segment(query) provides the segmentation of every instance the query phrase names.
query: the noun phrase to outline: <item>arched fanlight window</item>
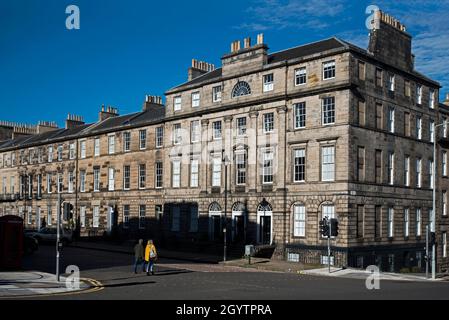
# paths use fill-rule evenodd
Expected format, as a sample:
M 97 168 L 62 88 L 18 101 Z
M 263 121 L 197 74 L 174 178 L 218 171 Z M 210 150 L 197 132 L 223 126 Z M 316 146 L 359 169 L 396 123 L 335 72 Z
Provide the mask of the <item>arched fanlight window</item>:
M 209 212 L 221 212 L 221 207 L 217 202 L 213 202 L 209 207 Z
M 323 220 L 326 216 L 328 219 L 332 219 L 337 218 L 336 216 L 335 209 L 335 205 L 331 202 L 325 202 L 321 204 L 321 210 L 322 218 Z
M 268 212 L 272 211 L 272 206 L 264 199 L 265 200 L 261 202 L 258 207 L 258 212 L 260 212 L 264 211 Z
M 248 83 L 244 81 L 239 81 L 234 87 L 232 93 L 232 98 L 249 95 L 251 94 L 251 89 Z
M 236 202 L 232 207 L 232 211 L 237 212 L 241 212 L 245 211 L 245 205 L 241 202 Z

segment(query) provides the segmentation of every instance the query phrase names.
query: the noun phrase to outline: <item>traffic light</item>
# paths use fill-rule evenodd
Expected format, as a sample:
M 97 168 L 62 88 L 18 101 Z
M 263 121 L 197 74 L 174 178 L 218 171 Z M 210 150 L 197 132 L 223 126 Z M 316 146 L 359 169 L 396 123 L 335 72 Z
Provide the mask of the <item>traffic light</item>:
M 74 208 L 72 204 L 70 203 L 64 203 L 63 208 L 63 216 L 65 221 L 68 221 L 72 219 L 73 217 L 73 210 Z
M 319 222 L 320 232 L 320 234 L 324 237 L 328 237 L 329 235 L 329 226 L 326 219 L 324 219 Z
M 330 219 L 331 231 L 331 236 L 333 237 L 337 237 L 338 235 L 338 229 L 339 231 L 338 224 L 338 220 L 336 219 Z

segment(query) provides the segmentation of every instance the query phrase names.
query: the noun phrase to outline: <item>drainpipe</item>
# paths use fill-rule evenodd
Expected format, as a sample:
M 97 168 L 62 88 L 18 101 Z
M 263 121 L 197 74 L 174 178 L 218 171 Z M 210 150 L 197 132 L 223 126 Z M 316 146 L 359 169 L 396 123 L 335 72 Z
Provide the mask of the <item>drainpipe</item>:
M 81 231 L 80 228 L 79 214 L 78 207 L 78 200 L 79 192 L 78 187 L 79 187 L 78 183 L 79 171 L 79 159 L 80 143 L 79 139 L 77 139 L 77 143 L 75 163 L 75 197 L 74 216 L 76 227 L 77 230 Z M 80 231 L 78 235 L 76 236 L 80 237 Z
M 288 230 L 288 226 L 287 219 L 288 221 L 287 206 L 287 192 L 286 188 L 287 168 L 287 143 L 288 121 L 288 106 L 286 105 L 287 110 L 285 112 L 285 122 L 284 127 L 285 125 L 284 140 L 284 155 L 283 159 L 284 163 L 284 173 L 283 171 L 284 179 L 283 191 L 284 213 L 284 237 L 283 241 L 284 251 L 284 257 L 286 257 L 286 246 L 288 237 L 287 236 Z M 285 66 L 285 82 L 284 86 L 285 90 L 285 96 L 287 99 L 287 89 L 288 81 L 287 83 L 288 75 L 288 64 L 286 61 Z

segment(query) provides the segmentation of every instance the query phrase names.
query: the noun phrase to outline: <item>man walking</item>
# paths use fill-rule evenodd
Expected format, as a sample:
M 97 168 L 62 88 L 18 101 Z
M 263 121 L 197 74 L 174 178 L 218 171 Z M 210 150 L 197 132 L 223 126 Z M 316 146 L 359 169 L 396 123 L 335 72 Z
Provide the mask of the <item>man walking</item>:
M 144 255 L 143 240 L 144 239 L 140 239 L 138 243 L 135 245 L 134 250 L 135 259 L 134 268 L 134 273 L 137 274 L 137 269 L 138 265 L 143 264 L 142 269 L 142 273 L 145 269 L 145 263 L 143 253 Z

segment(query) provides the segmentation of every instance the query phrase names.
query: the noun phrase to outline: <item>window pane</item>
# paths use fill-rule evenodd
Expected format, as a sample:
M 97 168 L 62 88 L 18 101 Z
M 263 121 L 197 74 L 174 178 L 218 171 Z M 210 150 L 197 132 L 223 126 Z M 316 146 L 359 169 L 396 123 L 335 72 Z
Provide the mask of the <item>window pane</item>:
M 301 182 L 305 181 L 305 160 L 306 162 L 305 155 L 305 149 L 298 149 L 294 151 L 294 181 L 297 182 Z
M 325 181 L 333 181 L 335 176 L 335 147 L 331 146 L 333 147 L 323 147 L 322 150 L 322 180 Z
M 335 78 L 335 61 L 329 61 L 324 63 L 323 64 L 323 80 Z
M 173 161 L 173 166 L 172 179 L 172 183 L 174 188 L 179 188 L 180 186 L 180 169 L 181 171 L 180 165 L 180 161 Z
M 306 84 L 307 80 L 307 74 L 306 67 L 305 67 L 295 70 L 295 85 L 301 85 Z
M 213 165 L 212 182 L 212 186 L 215 187 L 220 187 L 221 185 L 221 167 L 222 165 L 221 160 L 219 157 L 215 157 L 213 160 Z
M 265 151 L 263 154 L 263 183 L 269 184 L 273 182 L 273 165 L 274 155 L 272 151 Z
M 215 121 L 217 122 L 213 122 L 213 138 L 216 139 L 221 139 L 222 137 L 222 122 L 220 121 Z
M 326 98 L 322 99 L 322 117 L 323 123 L 324 125 L 328 124 L 332 124 L 335 123 L 335 98 L 333 97 L 328 97 L 330 98 Z
M 305 237 L 305 231 L 306 219 L 305 206 L 303 205 L 295 205 L 294 208 L 294 236 L 297 237 Z
M 306 103 L 304 102 L 299 103 L 294 105 L 295 117 L 295 127 L 296 129 L 300 128 L 304 128 L 306 125 Z
M 236 155 L 236 173 L 237 175 L 236 180 L 238 185 L 241 185 L 246 184 L 246 153 L 239 153 L 237 154 Z
M 264 115 L 264 132 L 272 132 L 274 129 L 274 115 L 273 113 L 269 113 Z

